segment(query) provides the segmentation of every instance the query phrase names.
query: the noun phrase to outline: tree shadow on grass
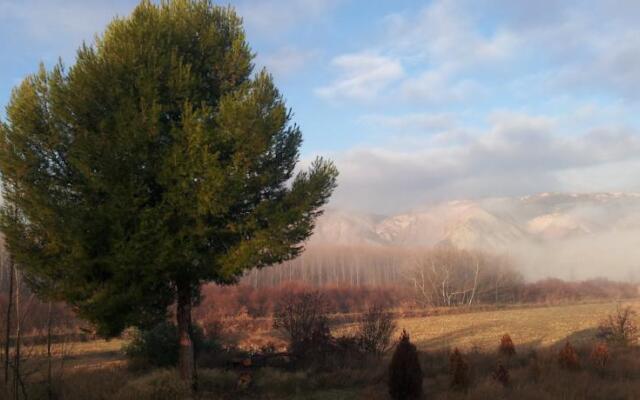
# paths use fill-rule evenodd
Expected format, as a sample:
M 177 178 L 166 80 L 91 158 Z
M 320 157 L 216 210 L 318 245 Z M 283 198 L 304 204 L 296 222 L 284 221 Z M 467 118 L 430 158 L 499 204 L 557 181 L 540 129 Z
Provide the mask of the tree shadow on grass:
M 446 333 L 432 338 L 415 340 L 414 343 L 420 349 L 432 350 L 441 349 L 445 349 L 452 346 L 452 344 L 460 340 L 476 334 L 480 330 L 491 327 L 495 324 L 488 322 L 486 323 L 478 324 Z M 409 332 L 410 336 L 411 332 Z
M 598 341 L 597 335 L 598 329 L 597 327 L 589 328 L 574 332 L 562 339 L 557 341 L 548 347 L 552 347 L 563 346 L 567 341 L 574 345 L 583 345 L 592 343 Z

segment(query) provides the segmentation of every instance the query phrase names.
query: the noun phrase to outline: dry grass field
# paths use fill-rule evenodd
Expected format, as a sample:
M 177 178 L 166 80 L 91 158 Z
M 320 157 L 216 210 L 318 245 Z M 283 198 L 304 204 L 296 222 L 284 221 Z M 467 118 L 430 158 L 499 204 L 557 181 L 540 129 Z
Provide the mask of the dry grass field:
M 398 329 L 406 329 L 420 351 L 420 358 L 425 377 L 423 386 L 429 398 L 442 399 L 640 399 L 639 348 L 612 349 L 609 363 L 604 369 L 593 365 L 590 356 L 598 324 L 616 309 L 616 302 L 520 308 L 489 311 L 479 311 L 397 320 Z M 370 363 L 364 368 L 343 367 L 332 371 L 318 371 L 306 370 L 292 371 L 268 368 L 252 371 L 251 387 L 238 389 L 239 372 L 225 369 L 204 369 L 200 370 L 201 392 L 197 399 L 358 399 L 379 400 L 388 399 L 386 382 L 388 355 L 379 362 Z M 98 341 L 70 343 L 65 349 L 65 373 L 56 386 L 61 399 L 173 399 L 189 398 L 174 372 L 165 370 L 129 371 L 121 349 L 125 340 Z M 469 365 L 471 384 L 466 390 L 451 390 L 449 382 L 449 349 L 459 347 Z M 577 347 L 581 366 L 576 372 L 563 369 L 557 364 L 558 346 L 568 340 Z M 500 359 L 496 351 L 503 333 L 510 333 L 518 351 L 514 359 Z M 511 377 L 511 384 L 504 388 L 491 377 L 498 361 L 506 364 Z M 34 377 L 30 398 L 43 398 L 42 377 Z M 335 328 L 337 335 L 350 331 L 350 324 Z M 259 340 L 263 341 L 269 333 L 262 331 Z M 640 303 L 627 303 L 639 310 Z
M 125 341 L 120 339 L 115 339 L 111 340 L 98 340 L 86 342 L 78 342 L 72 343 L 68 346 L 67 367 L 71 369 L 97 369 L 111 367 L 115 365 L 119 365 L 125 362 L 122 351 Z
M 598 324 L 616 309 L 616 302 L 550 306 L 499 310 L 435 316 L 423 318 L 406 318 L 398 321 L 399 329 L 405 329 L 410 333 L 412 341 L 422 350 L 432 350 L 457 347 L 466 350 L 474 348 L 489 350 L 497 347 L 499 338 L 505 333 L 509 333 L 516 344 L 537 347 L 546 347 L 564 343 L 567 339 L 576 344 L 582 344 L 593 340 Z M 636 308 L 640 308 L 640 303 L 625 303 Z
M 471 311 L 467 313 L 460 313 L 411 318 L 402 318 L 397 321 L 398 331 L 405 329 L 409 332 L 412 341 L 421 351 L 433 351 L 457 347 L 465 351 L 473 350 L 494 351 L 503 333 L 508 333 L 519 347 L 546 347 L 564 344 L 568 340 L 577 345 L 587 344 L 593 341 L 598 324 L 616 309 L 617 302 L 594 303 L 518 308 L 490 311 Z M 68 366 L 72 368 L 98 368 L 120 363 L 124 361 L 121 349 L 125 341 L 120 339 L 73 343 L 68 346 Z M 271 334 L 275 342 L 282 343 L 282 337 L 276 332 L 260 332 L 255 341 L 259 344 L 266 342 Z M 350 325 L 335 327 L 336 333 L 341 334 L 350 330 Z M 245 333 L 243 343 L 250 345 L 252 341 L 250 336 Z M 640 310 L 640 302 L 624 303 Z

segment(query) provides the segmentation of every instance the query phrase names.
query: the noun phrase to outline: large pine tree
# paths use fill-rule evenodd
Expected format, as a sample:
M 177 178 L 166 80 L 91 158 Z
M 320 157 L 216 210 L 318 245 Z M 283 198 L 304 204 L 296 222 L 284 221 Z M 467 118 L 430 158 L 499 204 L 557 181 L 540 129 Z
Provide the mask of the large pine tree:
M 76 63 L 68 69 L 60 65 L 28 77 L 14 91 L 7 109 L 7 120 L 0 125 L 0 165 L 3 192 L 1 227 L 12 255 L 32 286 L 71 304 L 81 316 L 94 323 L 104 336 L 118 335 L 126 326 L 143 326 L 167 317 L 169 306 L 175 302 L 180 339 L 180 370 L 185 380 L 193 376 L 193 349 L 190 336 L 191 307 L 198 298 L 200 285 L 205 282 L 234 283 L 248 269 L 272 265 L 299 255 L 335 185 L 337 172 L 333 164 L 318 158 L 307 171 L 295 173 L 302 138 L 299 128 L 291 122 L 291 114 L 267 72 L 252 72 L 253 55 L 246 43 L 241 21 L 230 8 L 221 8 L 206 0 L 173 0 L 156 5 L 144 0 L 129 17 L 114 20 L 92 46 L 84 45 L 78 50 Z

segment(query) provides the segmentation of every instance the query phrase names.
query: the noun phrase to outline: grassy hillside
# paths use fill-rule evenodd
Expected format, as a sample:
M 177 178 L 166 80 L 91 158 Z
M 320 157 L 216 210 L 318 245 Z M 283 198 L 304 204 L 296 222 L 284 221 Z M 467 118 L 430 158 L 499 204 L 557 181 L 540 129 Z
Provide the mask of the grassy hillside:
M 631 399 L 640 398 L 640 347 L 616 349 L 612 347 L 605 367 L 598 366 L 591 356 L 597 324 L 616 310 L 616 303 L 609 302 L 462 313 L 415 318 L 398 319 L 398 329 L 406 329 L 420 351 L 420 360 L 425 376 L 423 385 L 428 398 L 445 399 L 542 399 Z M 260 368 L 251 370 L 248 385 L 240 384 L 248 372 L 222 369 L 200 369 L 200 399 L 358 399 L 379 400 L 388 399 L 386 381 L 389 358 L 388 354 L 380 361 L 366 363 L 359 367 L 337 367 L 329 370 Z M 129 370 L 120 349 L 124 340 L 71 343 L 66 348 L 65 372 L 56 383 L 56 391 L 64 399 L 176 399 L 189 398 L 188 392 L 171 370 Z M 469 366 L 470 385 L 464 390 L 450 389 L 449 349 L 458 346 Z M 558 363 L 558 347 L 568 340 L 576 346 L 580 366 L 576 370 L 563 369 Z M 516 346 L 517 354 L 509 359 L 499 356 L 497 350 L 501 335 L 509 332 Z M 43 374 L 34 374 L 28 389 L 32 398 L 44 397 Z M 498 363 L 506 365 L 510 376 L 509 386 L 504 387 L 492 377 Z M 338 334 L 352 329 L 347 325 L 336 328 Z M 637 309 L 640 303 L 628 303 Z
M 492 351 L 498 344 L 499 337 L 508 332 L 518 345 L 543 346 L 551 346 L 569 340 L 573 343 L 580 344 L 593 340 L 597 325 L 617 308 L 615 302 L 582 304 L 502 310 L 449 315 L 434 316 L 423 318 L 406 318 L 398 321 L 398 326 L 407 330 L 411 335 L 412 341 L 422 350 L 434 350 L 442 348 L 457 347 L 467 350 L 475 347 Z

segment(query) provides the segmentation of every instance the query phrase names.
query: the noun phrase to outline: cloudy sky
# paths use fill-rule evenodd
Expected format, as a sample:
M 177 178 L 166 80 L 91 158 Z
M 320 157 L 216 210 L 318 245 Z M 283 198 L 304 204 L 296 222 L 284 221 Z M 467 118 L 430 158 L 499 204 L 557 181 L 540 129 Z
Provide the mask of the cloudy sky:
M 323 154 L 335 160 L 341 171 L 340 186 L 332 201 L 332 206 L 385 214 L 448 199 L 520 195 L 549 191 L 640 191 L 640 2 L 633 0 L 584 1 L 444 0 L 420 1 L 398 0 L 239 0 L 230 2 L 244 18 L 249 41 L 258 56 L 255 64 L 267 67 L 274 75 L 305 135 L 304 160 Z M 80 42 L 91 40 L 114 15 L 127 15 L 137 3 L 131 0 L 0 0 L 0 105 L 6 103 L 12 88 L 41 61 L 50 67 L 60 56 L 69 65 Z

